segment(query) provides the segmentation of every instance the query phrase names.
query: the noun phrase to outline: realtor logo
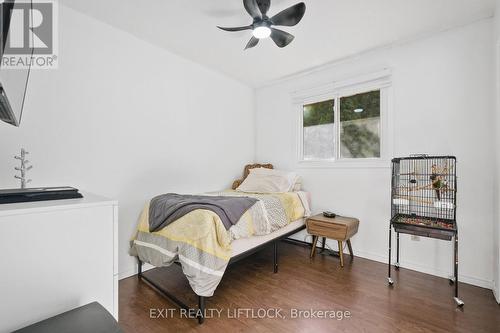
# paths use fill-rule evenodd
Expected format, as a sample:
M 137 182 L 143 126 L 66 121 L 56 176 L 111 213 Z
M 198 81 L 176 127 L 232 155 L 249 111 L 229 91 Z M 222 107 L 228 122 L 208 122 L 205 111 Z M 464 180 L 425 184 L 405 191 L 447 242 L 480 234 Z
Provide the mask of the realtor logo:
M 1 17 L 5 23 L 10 19 L 10 24 L 0 24 L 1 33 L 0 38 L 2 38 L 0 45 L 4 45 L 1 62 L 1 67 L 16 68 L 26 68 L 31 66 L 33 68 L 57 68 L 57 28 L 56 3 L 50 0 L 34 0 L 14 1 L 10 0 L 1 1 Z

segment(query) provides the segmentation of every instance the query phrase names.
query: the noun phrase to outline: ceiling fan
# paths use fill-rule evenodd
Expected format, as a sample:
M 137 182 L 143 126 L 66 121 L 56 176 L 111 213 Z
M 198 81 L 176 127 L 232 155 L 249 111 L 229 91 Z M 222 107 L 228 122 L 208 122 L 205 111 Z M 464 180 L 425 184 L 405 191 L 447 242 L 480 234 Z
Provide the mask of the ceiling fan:
M 274 28 L 271 26 L 294 26 L 300 22 L 305 13 L 306 7 L 304 3 L 302 2 L 288 8 L 275 15 L 270 18 L 267 15 L 270 5 L 271 0 L 243 0 L 244 7 L 253 19 L 253 23 L 251 25 L 239 27 L 217 27 L 223 30 L 232 32 L 246 30 L 252 30 L 253 36 L 247 44 L 245 50 L 253 47 L 257 45 L 260 39 L 262 39 L 270 37 L 278 47 L 282 48 L 293 42 L 294 36 L 285 31 Z

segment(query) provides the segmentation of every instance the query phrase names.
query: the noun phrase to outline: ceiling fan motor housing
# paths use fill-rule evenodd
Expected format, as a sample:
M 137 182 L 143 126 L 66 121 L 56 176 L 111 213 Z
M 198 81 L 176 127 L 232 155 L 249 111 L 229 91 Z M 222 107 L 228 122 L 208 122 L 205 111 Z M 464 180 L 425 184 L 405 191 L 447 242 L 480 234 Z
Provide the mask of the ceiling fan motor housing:
M 267 18 L 266 20 L 262 19 L 264 20 L 255 21 L 252 26 L 253 26 L 254 29 L 260 27 L 265 27 L 270 28 L 272 24 Z

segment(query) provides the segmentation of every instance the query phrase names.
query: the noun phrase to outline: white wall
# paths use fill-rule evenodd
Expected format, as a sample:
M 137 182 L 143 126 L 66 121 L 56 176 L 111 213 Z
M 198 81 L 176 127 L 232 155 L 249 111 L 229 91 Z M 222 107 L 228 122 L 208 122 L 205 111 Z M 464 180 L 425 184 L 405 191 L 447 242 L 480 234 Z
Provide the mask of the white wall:
M 496 70 L 495 69 L 496 77 L 495 93 L 496 97 L 496 148 L 495 180 L 494 199 L 494 206 L 493 243 L 493 251 L 494 255 L 493 266 L 493 290 L 497 300 L 500 304 L 500 153 L 497 148 L 500 147 L 500 0 L 497 0 L 494 22 L 494 51 Z
M 498 255 L 498 238 L 487 237 L 495 229 L 498 237 L 498 215 L 494 226 L 493 213 L 499 214 L 500 206 L 493 196 L 494 152 L 500 144 L 499 136 L 494 140 L 493 37 L 493 21 L 489 20 L 437 35 L 431 38 L 368 53 L 306 75 L 302 75 L 256 90 L 257 114 L 254 118 L 254 91 L 242 84 L 60 5 L 60 67 L 56 71 L 33 71 L 22 125 L 19 129 L 0 122 L 0 187 L 15 187 L 13 155 L 23 146 L 31 151 L 33 186 L 70 185 L 120 200 L 120 271 L 122 276 L 133 273 L 135 261 L 126 254 L 138 215 L 144 203 L 153 195 L 169 191 L 198 192 L 227 187 L 241 172 L 242 166 L 256 157 L 258 161 L 270 161 L 282 168 L 297 169 L 295 154 L 295 115 L 291 107 L 291 92 L 388 67 L 393 69 L 394 97 L 394 156 L 417 152 L 457 155 L 459 163 L 459 211 L 461 280 L 490 288 L 500 277 L 499 267 L 492 268 L 493 256 L 491 249 Z M 307 189 L 312 192 L 315 211 L 330 209 L 342 214 L 359 217 L 362 224 L 353 244 L 357 255 L 385 262 L 387 254 L 387 230 L 390 204 L 389 195 L 390 170 L 384 169 L 299 169 Z M 401 265 L 446 277 L 451 271 L 451 243 L 423 239 L 418 243 L 403 237 Z M 500 187 L 497 176 L 497 192 Z
M 256 157 L 259 162 L 272 162 L 279 168 L 298 169 L 304 180 L 304 187 L 312 193 L 314 211 L 331 210 L 343 215 L 358 217 L 361 221 L 359 232 L 353 240 L 355 254 L 368 258 L 386 262 L 388 229 L 390 213 L 390 168 L 330 168 L 316 169 L 300 168 L 296 162 L 296 115 L 291 105 L 291 95 L 294 91 L 319 86 L 326 83 L 389 68 L 393 70 L 393 90 L 394 156 L 403 156 L 413 153 L 446 154 L 456 155 L 458 160 L 459 191 L 458 196 L 458 222 L 460 233 L 460 280 L 485 287 L 491 288 L 493 275 L 492 263 L 493 189 L 492 183 L 495 145 L 493 117 L 494 113 L 492 20 L 486 20 L 462 28 L 449 31 L 428 38 L 374 51 L 291 78 L 257 90 Z M 442 276 L 449 276 L 452 271 L 452 243 L 422 238 L 419 242 L 411 241 L 409 236 L 402 236 L 402 266 Z
M 122 276 L 131 273 L 135 267 L 132 258 L 128 256 L 129 241 L 144 203 L 154 195 L 169 192 L 197 192 L 227 188 L 241 173 L 244 165 L 254 158 L 254 91 L 238 82 L 144 42 L 128 34 L 60 5 L 60 40 L 59 69 L 50 71 L 33 71 L 23 119 L 20 129 L 0 123 L 0 188 L 17 187 L 13 169 L 16 164 L 12 156 L 23 146 L 30 151 L 34 167 L 30 174 L 34 186 L 49 186 L 70 185 L 119 200 L 120 270 Z M 93 246 L 90 238 L 87 246 Z

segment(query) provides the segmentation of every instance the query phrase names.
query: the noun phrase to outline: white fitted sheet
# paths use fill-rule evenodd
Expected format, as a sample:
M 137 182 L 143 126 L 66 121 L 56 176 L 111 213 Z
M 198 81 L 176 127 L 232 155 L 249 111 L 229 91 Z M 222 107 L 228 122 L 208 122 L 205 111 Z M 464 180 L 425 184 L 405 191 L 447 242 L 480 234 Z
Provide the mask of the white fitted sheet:
M 271 233 L 266 235 L 259 236 L 255 236 L 234 240 L 231 244 L 232 248 L 232 252 L 231 257 L 234 257 L 249 250 L 258 246 L 281 236 L 305 224 L 305 219 L 303 218 L 298 220 L 297 220 L 290 223 L 286 226 Z

